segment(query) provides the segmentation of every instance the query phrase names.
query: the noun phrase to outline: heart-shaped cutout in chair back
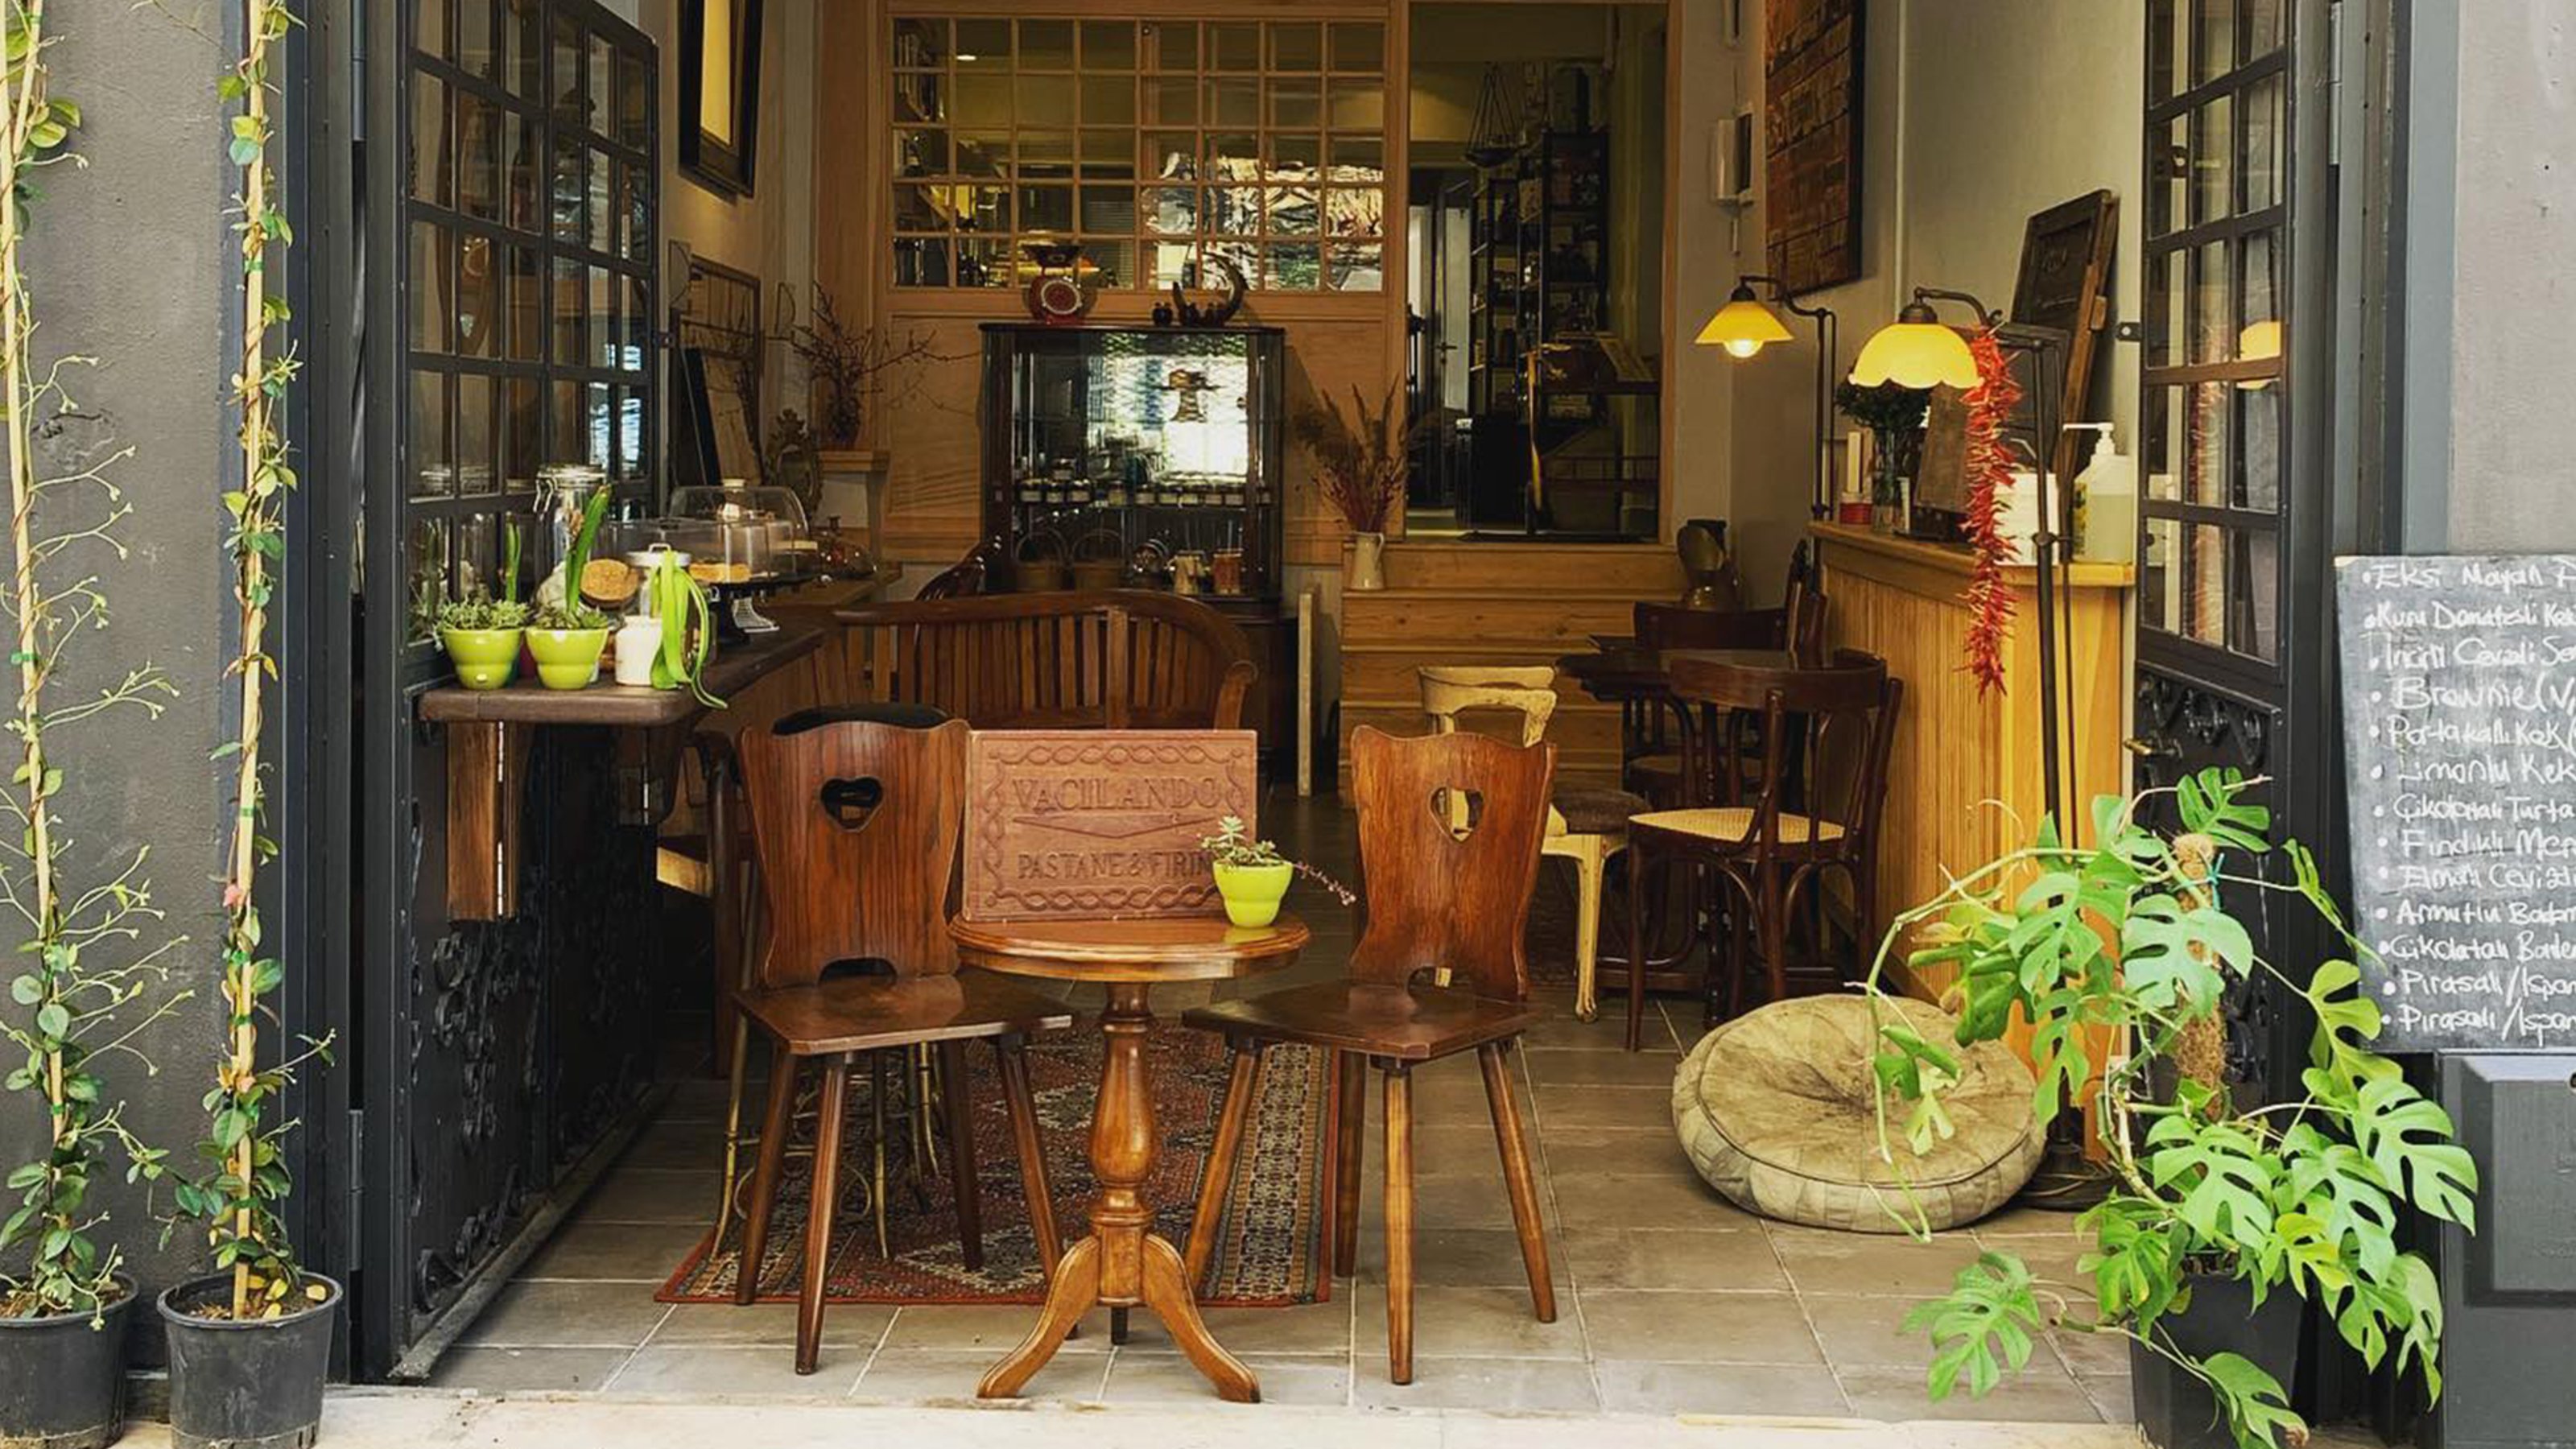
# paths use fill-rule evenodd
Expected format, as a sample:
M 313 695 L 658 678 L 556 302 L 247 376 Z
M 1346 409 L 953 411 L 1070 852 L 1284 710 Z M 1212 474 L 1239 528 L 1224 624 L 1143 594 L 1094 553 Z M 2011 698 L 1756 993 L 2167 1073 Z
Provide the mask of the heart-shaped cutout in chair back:
M 822 809 L 841 829 L 854 832 L 864 828 L 885 801 L 885 787 L 875 776 L 856 779 L 837 778 L 826 781 L 819 790 L 817 798 Z
M 1454 838 L 1464 841 L 1482 823 L 1484 800 L 1482 792 L 1474 789 L 1451 786 L 1434 787 L 1430 795 L 1430 809 Z

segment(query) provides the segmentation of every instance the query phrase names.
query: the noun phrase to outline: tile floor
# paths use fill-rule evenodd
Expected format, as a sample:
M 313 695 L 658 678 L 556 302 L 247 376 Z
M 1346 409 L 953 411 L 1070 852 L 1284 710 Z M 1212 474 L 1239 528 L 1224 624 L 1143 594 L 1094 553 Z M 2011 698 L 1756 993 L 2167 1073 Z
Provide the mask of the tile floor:
M 1566 991 L 1548 992 L 1552 1018 L 1528 1037 L 1518 1084 L 1535 1145 L 1559 1293 L 1556 1323 L 1533 1320 L 1478 1074 L 1471 1059 L 1434 1064 L 1418 1076 L 1417 1381 L 1401 1388 L 1387 1382 L 1377 1114 L 1373 1108 L 1360 1268 L 1322 1304 L 1211 1312 L 1216 1335 L 1259 1373 L 1268 1402 L 1535 1411 L 1760 1414 L 2126 1423 L 2126 1360 L 2118 1343 L 2053 1332 L 2026 1371 L 1984 1401 L 1929 1404 L 1922 1394 L 1923 1340 L 1898 1331 L 1906 1310 L 1985 1246 L 2017 1250 L 2045 1277 L 2070 1280 L 2077 1246 L 2064 1216 L 2015 1210 L 1931 1244 L 1770 1224 L 1733 1208 L 1703 1187 L 1677 1148 L 1669 1122 L 1668 1083 L 1698 1012 L 1679 1003 L 1655 1011 L 1649 1052 L 1622 1053 L 1615 1022 L 1577 1023 Z M 722 1084 L 684 1080 L 661 1117 L 439 1365 L 436 1383 L 485 1390 L 912 1400 L 961 1398 L 1030 1324 L 1029 1307 L 833 1307 L 819 1373 L 803 1379 L 791 1372 L 792 1308 L 657 1305 L 652 1294 L 704 1229 L 715 1190 Z M 1142 1313 L 1129 1343 L 1115 1349 L 1097 1320 L 1030 1387 L 1039 1400 L 1117 1403 L 1200 1401 L 1209 1391 Z M 1267 828 L 1327 864 L 1348 859 L 1347 816 L 1310 805 L 1276 811 Z M 1264 990 L 1339 971 L 1351 937 L 1345 913 L 1308 902 L 1317 944 L 1291 973 L 1222 989 Z M 1187 991 L 1157 992 L 1158 1010 L 1189 1005 Z

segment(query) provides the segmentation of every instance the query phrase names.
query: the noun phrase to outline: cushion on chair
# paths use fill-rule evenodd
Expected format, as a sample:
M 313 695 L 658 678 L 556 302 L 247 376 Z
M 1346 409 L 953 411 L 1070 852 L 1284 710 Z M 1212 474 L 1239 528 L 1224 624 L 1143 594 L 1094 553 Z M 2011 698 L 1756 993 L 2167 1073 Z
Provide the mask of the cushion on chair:
M 1867 999 L 1839 994 L 1778 1002 L 1721 1025 L 1701 1039 L 1676 1072 L 1671 1102 L 1676 1130 L 1696 1170 L 1718 1192 L 1747 1211 L 1791 1223 L 1860 1232 L 1903 1232 L 1896 1213 L 1909 1213 L 1898 1171 L 1934 1230 L 1972 1222 L 2002 1207 L 2032 1176 L 2045 1146 L 2045 1127 L 2033 1110 L 2034 1075 L 2009 1048 L 1995 1041 L 1957 1049 L 1963 1077 L 1943 1098 L 1957 1132 L 1918 1158 L 1899 1142 L 1894 1165 L 1880 1159 L 1871 1087 L 1874 1034 Z M 1950 1044 L 1956 1022 L 1929 1004 L 1902 999 L 1887 1006 L 1927 1040 Z
M 1553 794 L 1550 801 L 1564 820 L 1567 833 L 1592 835 L 1617 833 L 1625 830 L 1630 816 L 1645 812 L 1650 807 L 1643 798 L 1629 791 L 1604 788 L 1559 788 Z
M 1632 824 L 1722 841 L 1748 840 L 1753 829 L 1754 811 L 1741 807 L 1676 809 L 1636 815 Z M 1829 841 L 1843 837 L 1843 827 L 1832 822 L 1811 823 L 1805 816 L 1783 811 L 1778 817 L 1778 839 L 1791 844 L 1807 844 L 1812 830 L 1816 838 Z

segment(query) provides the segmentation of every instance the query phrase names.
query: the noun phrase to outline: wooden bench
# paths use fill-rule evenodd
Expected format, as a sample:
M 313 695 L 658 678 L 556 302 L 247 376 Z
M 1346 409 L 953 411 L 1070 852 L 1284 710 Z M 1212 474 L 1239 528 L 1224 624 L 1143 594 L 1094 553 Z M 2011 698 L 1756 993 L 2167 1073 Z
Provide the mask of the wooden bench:
M 1245 634 L 1214 608 L 1184 597 L 1139 589 L 988 595 L 869 604 L 836 611 L 849 657 L 865 664 L 865 698 L 933 705 L 980 728 L 1241 728 L 1245 698 L 1257 675 Z

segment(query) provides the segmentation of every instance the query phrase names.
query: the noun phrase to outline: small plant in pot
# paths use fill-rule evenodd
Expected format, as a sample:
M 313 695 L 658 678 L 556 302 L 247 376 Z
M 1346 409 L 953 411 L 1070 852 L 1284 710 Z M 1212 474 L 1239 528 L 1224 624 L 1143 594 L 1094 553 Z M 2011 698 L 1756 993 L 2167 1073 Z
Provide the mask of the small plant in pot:
M 514 674 L 530 609 L 517 598 L 522 535 L 514 522 L 504 534 L 503 592 L 499 599 L 472 597 L 442 601 L 437 612 L 438 634 L 461 684 L 468 689 L 485 690 L 503 688 Z
M 616 626 L 613 618 L 582 600 L 579 586 L 612 496 L 604 488 L 591 496 L 567 555 L 540 593 L 540 605 L 528 620 L 523 638 L 536 664 L 541 683 L 550 689 L 575 690 L 587 687 L 597 678 L 599 663 Z
M 293 232 L 279 210 L 266 148 L 273 138 L 272 95 L 293 21 L 285 0 L 246 0 L 242 49 L 223 81 L 230 157 L 240 176 L 237 234 L 244 282 L 242 354 L 233 382 L 243 466 L 243 489 L 228 500 L 236 528 L 228 543 L 240 629 L 230 669 L 238 732 L 218 753 L 232 773 L 232 827 L 221 880 L 221 986 L 224 1032 L 213 1084 L 202 1101 L 208 1117 L 201 1175 L 178 1184 L 179 1208 L 205 1228 L 214 1273 L 165 1289 L 158 1302 L 168 1351 L 171 1442 L 182 1449 L 300 1449 L 317 1435 L 341 1291 L 339 1284 L 300 1265 L 276 1210 L 292 1190 L 280 1138 L 294 1124 L 271 1119 L 297 1067 L 327 1051 L 327 1041 L 286 1052 L 263 1042 L 260 1023 L 276 1014 L 271 996 L 285 981 L 286 964 L 264 948 L 259 873 L 278 848 L 262 834 L 266 689 L 278 666 L 270 652 L 268 614 L 286 549 L 285 504 L 295 483 L 277 413 L 299 369 L 293 350 L 274 347 L 271 332 L 287 312 L 266 287 Z
M 525 605 L 511 600 L 477 599 L 449 600 L 441 606 L 438 620 L 440 637 L 461 684 L 470 690 L 498 689 L 508 684 L 514 672 L 529 611 Z
M 2323 1314 L 2368 1365 L 2414 1366 L 2438 1399 L 2441 1304 L 2433 1269 L 2398 1243 L 2407 1211 L 2472 1227 L 2477 1170 L 2444 1112 L 2368 1046 L 2382 1028 L 2379 1007 L 2357 991 L 2363 954 L 2303 847 L 2266 841 L 2269 819 L 2237 772 L 2210 770 L 2165 791 L 2182 830 L 2168 837 L 2138 823 L 2138 801 L 2096 800 L 2091 845 L 2068 844 L 2047 824 L 2036 841 L 1961 878 L 1938 899 L 1898 917 L 1868 982 L 1874 1003 L 1893 943 L 1923 925 L 1935 941 L 1913 959 L 1957 968 L 1958 1043 L 1998 1040 L 2017 1017 L 2029 1024 L 2038 1071 L 2035 1105 L 2043 1122 L 2099 1075 L 2092 1103 L 2107 1155 L 2108 1195 L 2078 1218 L 2085 1284 L 2048 1284 L 2010 1252 L 1984 1252 L 1907 1322 L 1931 1337 L 1930 1394 L 1986 1393 L 2030 1358 L 2045 1315 L 2059 1332 L 2114 1334 L 2128 1341 L 2140 1425 L 2162 1447 L 2300 1445 L 2308 1431 L 2287 1401 L 2304 1306 Z M 2300 1001 L 2315 1021 L 2299 1096 L 2242 1107 L 2224 1080 L 2222 1007 L 2228 992 L 2260 976 Z M 1956 1056 L 1880 1013 L 1874 1064 L 1883 1158 L 1898 1165 L 1950 1130 L 1942 1095 L 1959 1075 Z M 2349 949 L 2301 976 L 2263 958 L 2224 898 L 2290 895 Z M 2097 1063 L 2087 1035 L 2127 1042 Z
M 1241 817 L 1223 816 L 1216 833 L 1200 838 L 1200 847 L 1209 855 L 1213 875 L 1231 924 L 1254 929 L 1274 923 L 1294 877 L 1301 874 L 1317 882 L 1347 906 L 1356 902 L 1356 894 L 1314 867 L 1284 857 L 1272 842 L 1251 838 Z

